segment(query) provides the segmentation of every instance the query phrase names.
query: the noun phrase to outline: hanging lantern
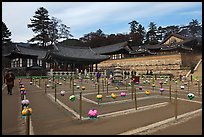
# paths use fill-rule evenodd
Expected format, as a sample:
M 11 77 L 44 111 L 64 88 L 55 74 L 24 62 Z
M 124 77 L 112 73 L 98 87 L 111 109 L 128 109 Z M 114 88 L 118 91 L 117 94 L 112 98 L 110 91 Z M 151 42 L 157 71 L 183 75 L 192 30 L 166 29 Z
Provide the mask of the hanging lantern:
M 21 104 L 24 106 L 28 106 L 29 104 L 29 100 L 25 99 L 21 101 Z
M 82 86 L 81 89 L 84 90 L 85 90 L 85 86 Z
M 119 87 L 117 86 L 114 88 L 117 90 L 119 90 Z
M 65 92 L 63 89 L 62 91 L 60 91 L 61 96 L 64 96 Z
M 152 87 L 155 87 L 155 84 L 153 82 Z
M 97 118 L 98 114 L 97 110 L 96 109 L 93 109 L 89 110 L 88 114 L 89 118 L 94 119 L 92 118 Z
M 116 99 L 116 94 L 114 93 L 112 93 L 111 96 L 113 99 Z
M 126 95 L 126 93 L 125 92 L 121 92 L 121 97 L 125 97 Z
M 69 98 L 71 102 L 72 100 L 72 103 L 75 99 L 75 96 L 73 95 L 72 94 Z
M 74 86 L 76 86 L 76 83 L 74 81 Z
M 25 87 L 22 83 L 22 85 L 20 85 L 20 88 L 24 88 Z
M 160 92 L 164 92 L 164 88 L 160 88 Z
M 51 86 L 48 84 L 45 86 L 48 88 Z
M 150 83 L 150 81 L 146 81 L 148 82 L 149 85 Z
M 184 86 L 180 86 L 180 89 L 183 90 L 184 90 Z
M 34 82 L 30 81 L 30 85 L 32 85 L 32 83 Z
M 143 81 L 143 84 L 146 84 L 146 81 Z
M 99 100 L 102 100 L 102 96 L 103 95 L 99 94 L 95 97 Z
M 59 85 L 62 85 L 61 81 L 60 83 L 59 81 Z
M 78 85 L 75 87 L 78 89 L 80 89 L 80 86 Z
M 23 87 L 21 88 L 19 89 L 21 90 L 25 90 L 25 88 Z
M 150 95 L 150 91 L 148 90 L 146 90 L 145 93 L 146 95 Z
M 26 95 L 26 91 L 24 89 L 23 91 L 22 89 L 21 94 Z
M 142 86 L 139 86 L 139 90 L 142 90 Z
M 23 115 L 21 116 L 26 116 L 27 110 L 27 108 L 24 108 L 21 113 Z
M 194 94 L 192 93 L 190 93 L 187 95 L 190 100 L 192 100 L 194 98 Z
M 185 84 L 187 87 L 188 83 L 189 82 L 184 82 L 184 86 Z
M 167 84 L 167 81 L 164 81 L 164 84 Z

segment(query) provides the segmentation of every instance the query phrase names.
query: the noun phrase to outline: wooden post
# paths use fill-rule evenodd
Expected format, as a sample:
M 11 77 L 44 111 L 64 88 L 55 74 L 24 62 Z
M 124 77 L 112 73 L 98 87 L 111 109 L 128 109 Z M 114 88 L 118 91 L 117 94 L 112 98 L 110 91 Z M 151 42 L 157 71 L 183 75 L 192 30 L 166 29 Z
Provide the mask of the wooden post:
M 100 90 L 99 83 L 99 78 L 97 78 L 98 91 L 98 94 L 100 94 Z
M 26 116 L 26 120 L 27 126 L 26 131 L 26 135 L 30 135 L 30 116 Z
M 177 120 L 177 106 L 178 108 L 177 103 L 177 84 L 176 82 L 176 86 L 175 97 L 175 120 Z
M 41 85 L 41 76 L 39 79 L 39 88 Z
M 36 83 L 35 82 L 35 78 L 33 78 L 33 82 L 34 86 Z
M 134 82 L 132 80 L 131 84 L 132 90 L 132 95 L 131 93 L 132 97 L 132 101 L 133 100 L 133 96 L 134 88 Z
M 70 77 L 70 88 L 71 90 L 72 81 L 72 77 Z
M 47 83 L 49 82 L 45 82 L 45 93 L 46 95 Z
M 192 83 L 192 78 L 193 80 L 192 75 L 192 73 L 190 77 Z
M 74 94 L 74 77 L 72 80 L 72 86 L 73 96 Z
M 105 76 L 104 86 L 106 87 L 107 82 L 105 81 L 107 81 L 107 77 Z
M 188 93 L 189 93 L 190 81 L 188 79 Z
M 53 74 L 53 86 L 54 84 L 55 78 Z
M 56 101 L 56 82 L 55 84 L 55 103 Z
M 108 94 L 108 80 L 105 82 L 107 82 L 106 86 L 107 84 L 107 96 Z
M 125 82 L 126 81 L 125 88 L 127 91 L 127 83 L 128 85 L 127 80 L 126 78 Z
M 200 81 L 198 79 L 198 94 L 200 97 Z
M 169 100 L 171 103 L 171 80 L 169 78 Z
M 80 112 L 80 119 L 81 121 L 82 113 L 82 92 L 80 92 L 80 104 L 79 108 Z
M 137 101 L 136 92 L 136 88 L 134 88 L 135 92 L 135 108 L 137 111 Z
M 102 78 L 102 89 L 104 93 L 104 78 Z

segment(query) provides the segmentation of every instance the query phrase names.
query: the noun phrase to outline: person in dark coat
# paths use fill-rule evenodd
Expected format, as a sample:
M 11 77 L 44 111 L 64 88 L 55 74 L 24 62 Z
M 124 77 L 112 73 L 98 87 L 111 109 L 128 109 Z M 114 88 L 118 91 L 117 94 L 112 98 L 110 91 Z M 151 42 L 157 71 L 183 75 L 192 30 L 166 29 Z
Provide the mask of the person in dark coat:
M 7 88 L 8 94 L 12 95 L 12 90 L 14 86 L 15 75 L 14 75 L 10 69 L 9 69 L 5 75 L 5 77 Z

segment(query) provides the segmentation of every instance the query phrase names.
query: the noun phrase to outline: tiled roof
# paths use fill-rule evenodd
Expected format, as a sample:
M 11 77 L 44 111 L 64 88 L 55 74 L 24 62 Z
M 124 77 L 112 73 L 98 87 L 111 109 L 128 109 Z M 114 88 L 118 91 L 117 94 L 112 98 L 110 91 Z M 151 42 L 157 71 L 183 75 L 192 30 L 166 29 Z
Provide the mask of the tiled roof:
M 184 37 L 181 35 L 174 33 L 173 33 L 169 35 L 160 43 L 162 44 L 166 42 L 171 36 L 174 36 L 181 39 L 185 40 L 187 38 L 185 37 Z
M 116 52 L 122 49 L 129 51 L 127 50 L 129 50 L 127 46 L 128 46 L 128 42 L 121 42 L 123 43 L 119 43 L 105 46 L 94 48 L 92 48 L 93 51 L 99 54 L 106 54 Z
M 74 60 L 79 61 L 99 61 L 108 59 L 109 57 L 105 55 L 99 55 L 92 51 L 90 48 L 86 47 L 70 46 L 56 45 L 58 46 L 56 46 L 58 50 L 52 51 L 51 50 L 48 54 L 47 52 L 47 59 L 49 55 L 50 56 L 51 56 L 59 59 L 60 57 L 66 59 Z
M 17 52 L 24 55 L 29 55 L 38 56 L 39 59 L 43 59 L 45 57 L 47 50 L 39 49 L 34 49 L 30 47 L 23 47 L 19 45 L 16 46 L 17 49 L 15 49 L 16 51 Z

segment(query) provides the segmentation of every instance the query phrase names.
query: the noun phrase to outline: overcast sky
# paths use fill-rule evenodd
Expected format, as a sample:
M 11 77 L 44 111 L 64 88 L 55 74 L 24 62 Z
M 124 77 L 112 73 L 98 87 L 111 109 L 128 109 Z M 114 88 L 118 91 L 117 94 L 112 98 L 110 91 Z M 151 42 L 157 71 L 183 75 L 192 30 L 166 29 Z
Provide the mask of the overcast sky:
M 129 33 L 130 29 L 130 25 L 128 23 L 135 20 L 142 24 L 147 30 L 150 22 L 154 22 L 157 26 L 180 25 L 187 25 L 193 19 L 197 19 L 202 24 L 202 2 L 2 2 L 2 19 L 12 33 L 11 37 L 13 42 L 26 42 L 35 35 L 31 29 L 32 28 L 27 28 L 27 23 L 28 25 L 35 14 L 35 12 L 38 8 L 43 7 L 47 9 L 50 17 L 55 17 L 61 20 L 63 24 L 65 24 L 70 27 L 70 31 L 74 38 L 79 38 L 91 32 L 96 32 L 96 30 L 100 29 L 106 34 Z

